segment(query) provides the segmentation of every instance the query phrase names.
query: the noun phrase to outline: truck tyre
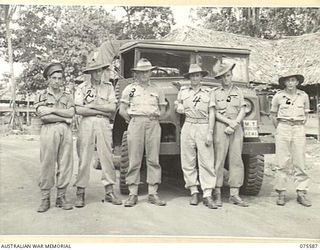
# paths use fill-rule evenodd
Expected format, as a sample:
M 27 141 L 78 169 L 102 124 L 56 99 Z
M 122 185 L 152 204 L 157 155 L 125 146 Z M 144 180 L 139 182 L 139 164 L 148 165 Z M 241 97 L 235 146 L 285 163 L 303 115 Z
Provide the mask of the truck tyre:
M 115 87 L 114 88 L 115 92 L 115 96 L 119 104 L 120 102 L 120 100 L 121 96 L 119 83 L 116 83 Z
M 120 193 L 125 195 L 129 194 L 129 191 L 128 186 L 126 183 L 126 175 L 128 171 L 129 164 L 128 149 L 127 135 L 127 131 L 126 130 L 123 134 L 122 138 L 121 151 L 120 170 L 120 179 L 119 183 L 120 189 Z
M 261 188 L 263 180 L 264 172 L 264 156 L 262 155 L 244 155 L 242 156 L 245 169 L 245 171 L 244 182 L 240 190 L 241 194 L 248 195 L 257 195 L 259 192 Z

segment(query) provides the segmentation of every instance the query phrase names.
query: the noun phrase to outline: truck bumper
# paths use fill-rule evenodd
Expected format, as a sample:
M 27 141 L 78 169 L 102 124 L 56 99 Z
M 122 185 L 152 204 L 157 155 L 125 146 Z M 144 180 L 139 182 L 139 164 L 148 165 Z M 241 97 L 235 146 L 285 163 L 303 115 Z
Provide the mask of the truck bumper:
M 245 142 L 244 141 L 243 146 L 242 154 L 251 154 L 255 155 L 262 154 L 274 154 L 275 152 L 275 144 L 271 142 Z

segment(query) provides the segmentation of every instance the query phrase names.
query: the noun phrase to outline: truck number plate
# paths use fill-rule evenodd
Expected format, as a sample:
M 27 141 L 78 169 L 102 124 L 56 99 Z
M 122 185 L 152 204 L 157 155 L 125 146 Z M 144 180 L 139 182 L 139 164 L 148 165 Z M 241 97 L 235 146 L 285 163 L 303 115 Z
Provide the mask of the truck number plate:
M 244 133 L 244 137 L 247 138 L 253 138 L 258 137 L 258 128 L 257 121 L 255 120 L 244 120 L 243 123 Z

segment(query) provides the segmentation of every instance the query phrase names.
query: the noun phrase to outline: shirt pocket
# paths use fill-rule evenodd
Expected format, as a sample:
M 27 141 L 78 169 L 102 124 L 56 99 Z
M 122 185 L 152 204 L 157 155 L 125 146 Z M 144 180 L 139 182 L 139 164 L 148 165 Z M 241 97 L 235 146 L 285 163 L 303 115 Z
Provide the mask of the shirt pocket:
M 130 108 L 133 110 L 135 110 L 137 105 L 140 105 L 145 104 L 143 96 L 139 93 L 135 92 L 131 97 L 128 98 L 130 98 L 129 101 Z
M 291 113 L 290 111 L 291 105 L 285 104 L 283 104 L 279 106 L 279 116 L 282 117 L 289 117 L 293 114 L 289 114 Z
M 60 105 L 62 108 L 67 109 L 68 107 L 68 102 L 67 98 L 62 98 L 59 103 L 60 103 Z
M 239 107 L 240 105 L 240 99 L 239 95 L 230 95 L 230 105 L 234 107 Z
M 187 109 L 185 108 L 190 108 L 192 106 L 192 102 L 191 97 L 189 94 L 185 94 L 181 96 L 182 103 L 184 108 Z
M 151 92 L 149 98 L 148 103 L 154 106 L 158 106 L 159 102 L 159 94 L 154 92 Z
M 216 109 L 221 110 L 221 109 L 225 109 L 227 108 L 227 104 L 226 99 L 219 97 L 221 98 L 217 98 L 216 101 Z
M 82 92 L 81 91 L 77 91 L 75 92 L 74 103 L 77 105 L 83 105 L 84 103 L 84 96 Z
M 209 103 L 210 99 L 208 96 L 204 95 L 200 97 L 202 98 L 201 99 L 199 105 L 199 110 L 201 110 L 207 112 L 208 112 Z
M 108 88 L 104 87 L 105 88 L 101 88 L 99 91 L 97 98 L 98 104 L 104 104 L 109 101 L 109 92 L 110 92 Z
M 96 99 L 96 104 L 99 105 L 103 105 L 107 103 L 108 101 L 108 97 L 104 95 L 100 96 L 99 95 Z
M 305 116 L 305 112 L 304 105 L 298 104 L 295 109 L 296 109 L 296 115 L 300 117 L 302 116 L 303 118 Z

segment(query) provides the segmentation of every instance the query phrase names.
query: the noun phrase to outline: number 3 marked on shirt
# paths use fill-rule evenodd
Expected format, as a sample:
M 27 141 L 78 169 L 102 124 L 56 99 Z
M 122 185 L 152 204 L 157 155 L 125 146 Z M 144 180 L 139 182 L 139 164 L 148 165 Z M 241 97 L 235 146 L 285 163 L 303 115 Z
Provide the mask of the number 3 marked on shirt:
M 136 90 L 137 89 L 133 88 L 130 93 L 129 96 L 129 97 L 133 97 Z

